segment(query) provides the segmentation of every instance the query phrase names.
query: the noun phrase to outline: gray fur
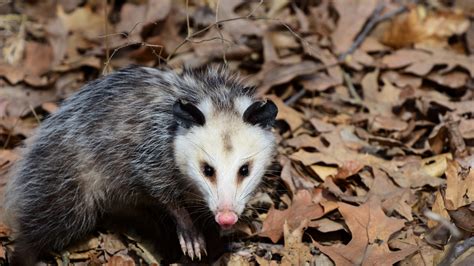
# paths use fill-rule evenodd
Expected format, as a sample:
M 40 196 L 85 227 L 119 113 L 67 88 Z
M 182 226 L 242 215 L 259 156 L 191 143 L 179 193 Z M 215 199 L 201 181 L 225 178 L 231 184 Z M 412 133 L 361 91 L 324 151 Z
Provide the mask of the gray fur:
M 28 264 L 36 260 L 39 254 L 50 251 L 59 251 L 93 231 L 103 216 L 125 206 L 133 207 L 144 204 L 175 205 L 192 184 L 177 170 L 173 154 L 173 139 L 176 134 L 183 134 L 172 114 L 172 107 L 178 98 L 195 104 L 208 95 L 221 112 L 234 112 L 233 99 L 239 96 L 246 95 L 253 99 L 254 91 L 241 85 L 238 78 L 229 74 L 222 68 L 207 68 L 199 70 L 186 70 L 181 74 L 149 68 L 129 67 L 92 82 L 68 99 L 57 112 L 43 122 L 38 131 L 34 141 L 16 167 L 16 171 L 9 185 L 6 197 L 6 208 L 14 230 L 17 264 Z

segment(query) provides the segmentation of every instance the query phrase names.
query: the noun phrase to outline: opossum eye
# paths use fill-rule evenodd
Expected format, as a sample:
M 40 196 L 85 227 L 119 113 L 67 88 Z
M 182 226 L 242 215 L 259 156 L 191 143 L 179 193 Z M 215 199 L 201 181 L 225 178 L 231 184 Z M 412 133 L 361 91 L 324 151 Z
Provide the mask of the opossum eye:
M 203 172 L 205 176 L 209 178 L 213 178 L 215 173 L 215 172 L 214 168 L 206 163 L 205 163 L 203 167 Z
M 239 170 L 239 176 L 242 177 L 247 177 L 249 174 L 249 166 L 247 162 L 246 164 L 242 165 Z

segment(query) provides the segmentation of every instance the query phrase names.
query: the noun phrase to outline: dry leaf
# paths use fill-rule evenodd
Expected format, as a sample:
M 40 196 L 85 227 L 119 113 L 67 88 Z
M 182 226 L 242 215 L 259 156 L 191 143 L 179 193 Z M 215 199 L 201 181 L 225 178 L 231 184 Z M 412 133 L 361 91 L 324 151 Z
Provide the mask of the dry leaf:
M 303 265 L 308 263 L 312 258 L 311 250 L 308 244 L 302 242 L 303 235 L 304 231 L 308 224 L 308 219 L 304 219 L 297 228 L 292 229 L 286 220 L 283 226 L 284 228 L 284 241 L 285 245 L 284 249 L 282 253 L 283 256 L 281 262 L 282 265 Z
M 149 24 L 157 22 L 162 20 L 166 18 L 170 12 L 171 8 L 171 0 L 151 0 L 140 4 L 126 3 L 123 5 L 120 14 L 121 20 L 117 25 L 116 30 L 119 32 L 125 32 L 137 38 L 141 32 L 143 28 Z
M 53 55 L 53 51 L 51 46 L 35 42 L 27 42 L 26 49 L 25 59 L 24 64 L 24 70 L 27 75 L 40 76 L 48 72 L 51 68 L 54 60 Z
M 442 71 L 444 72 L 448 72 L 458 66 L 468 70 L 472 78 L 474 75 L 474 54 L 469 57 L 452 52 L 453 51 L 432 48 L 426 51 L 416 50 L 410 50 L 406 49 L 398 50 L 394 53 L 386 56 L 382 59 L 382 63 L 386 65 L 389 68 L 397 68 L 409 66 L 405 68 L 406 72 L 415 74 L 421 76 L 425 76 L 437 65 L 447 65 Z
M 393 47 L 405 47 L 417 43 L 427 43 L 434 46 L 443 46 L 447 45 L 448 38 L 454 35 L 460 35 L 466 31 L 470 23 L 462 12 L 458 10 L 432 11 L 428 10 L 424 6 L 418 5 L 410 10 L 409 14 L 404 14 L 394 19 L 385 33 L 383 39 L 383 43 Z
M 98 40 L 101 36 L 105 35 L 105 26 L 108 22 L 102 13 L 94 11 L 89 5 L 85 5 L 84 7 L 78 8 L 69 14 L 65 13 L 62 6 L 58 6 L 57 15 L 65 27 L 69 32 L 73 32 L 77 33 L 81 36 L 87 40 L 92 41 Z M 108 27 L 112 28 L 110 24 Z
M 474 202 L 474 170 L 467 170 L 470 172 L 461 172 L 459 164 L 454 161 L 451 160 L 447 161 L 446 178 L 446 183 L 447 183 L 444 201 L 447 210 L 455 210 L 462 206 L 467 205 Z
M 362 28 L 366 21 L 376 8 L 378 1 L 374 0 L 355 0 L 351 1 L 341 0 L 336 0 L 332 2 L 339 15 L 339 20 L 335 29 L 331 36 L 335 52 L 339 54 L 348 50 L 355 38 Z
M 264 75 L 263 81 L 259 89 L 259 93 L 262 94 L 266 92 L 270 87 L 288 82 L 299 76 L 305 75 L 312 74 L 318 70 L 318 65 L 312 61 L 304 61 L 298 64 L 290 65 L 285 65 L 279 66 L 272 68 L 267 69 Z
M 444 218 L 449 220 L 449 215 L 446 209 L 442 194 L 441 194 L 439 190 L 437 190 L 435 196 L 435 200 L 432 206 L 432 207 L 431 211 L 439 215 Z M 438 222 L 430 219 L 431 220 L 428 220 L 427 224 L 429 228 L 433 228 L 437 226 L 438 224 Z
M 130 257 L 123 254 L 118 254 L 111 257 L 110 258 L 107 263 L 106 266 L 135 266 L 135 264 L 134 260 Z
M 367 203 L 357 207 L 343 203 L 339 203 L 339 210 L 343 216 L 352 234 L 352 240 L 346 245 L 339 244 L 330 246 L 325 246 L 313 241 L 313 244 L 332 259 L 338 265 L 375 265 L 386 264 L 391 265 L 416 251 L 416 247 L 410 247 L 394 252 L 389 250 L 387 243 L 391 235 L 403 228 L 404 224 L 403 220 L 387 217 L 383 212 L 380 206 L 380 201 L 375 198 L 371 198 Z
M 324 213 L 323 209 L 319 203 L 315 203 L 312 201 L 312 197 L 309 191 L 305 190 L 300 190 L 295 195 L 291 205 L 288 209 L 281 211 L 277 210 L 272 207 L 269 211 L 267 216 L 263 223 L 263 227 L 259 235 L 270 238 L 275 244 L 280 239 L 283 234 L 283 227 L 286 222 L 289 226 L 289 230 L 294 230 L 300 226 L 303 220 L 307 219 L 309 221 L 321 217 Z
M 463 86 L 467 83 L 469 79 L 469 75 L 463 72 L 457 71 L 453 71 L 455 72 L 443 73 L 430 73 L 427 77 L 428 79 L 433 81 L 441 85 L 446 86 L 450 88 L 459 88 Z
M 474 216 L 473 203 L 471 203 L 470 206 L 464 206 L 456 210 L 450 211 L 449 210 L 449 215 L 452 219 L 456 225 L 458 227 L 468 232 L 473 233 L 474 233 L 474 219 L 472 219 Z

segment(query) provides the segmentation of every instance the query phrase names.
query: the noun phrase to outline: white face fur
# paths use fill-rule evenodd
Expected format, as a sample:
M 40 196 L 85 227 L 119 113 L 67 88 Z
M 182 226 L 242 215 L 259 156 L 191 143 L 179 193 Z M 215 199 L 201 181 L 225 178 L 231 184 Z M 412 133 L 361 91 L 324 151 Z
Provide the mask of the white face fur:
M 210 209 L 216 216 L 216 222 L 219 214 L 229 212 L 236 214 L 235 219 L 243 212 L 245 205 L 263 177 L 265 170 L 271 163 L 275 140 L 273 134 L 259 126 L 243 122 L 242 115 L 252 102 L 247 98 L 240 98 L 235 101 L 236 113 L 232 114 L 225 112 L 220 113 L 215 111 L 209 100 L 201 103 L 198 107 L 205 117 L 205 125 L 191 127 L 186 134 L 178 136 L 175 140 L 175 156 L 181 171 L 195 182 L 202 193 Z

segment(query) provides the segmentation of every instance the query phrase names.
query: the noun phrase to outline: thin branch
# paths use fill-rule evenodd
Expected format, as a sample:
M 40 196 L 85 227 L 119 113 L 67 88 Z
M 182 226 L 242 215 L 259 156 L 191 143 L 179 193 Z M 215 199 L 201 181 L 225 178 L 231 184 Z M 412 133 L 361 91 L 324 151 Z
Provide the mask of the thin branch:
M 189 0 L 186 0 L 186 15 L 187 31 L 187 36 L 188 38 L 191 34 L 190 20 L 189 15 Z
M 166 60 L 170 61 L 171 57 L 175 55 L 179 49 L 187 43 L 191 41 L 191 39 L 200 34 L 205 32 L 214 27 L 216 27 L 218 31 L 219 30 L 218 25 L 219 27 L 219 24 L 235 21 L 247 19 L 252 19 L 251 17 L 260 6 L 263 1 L 261 0 L 260 2 L 255 9 L 253 9 L 250 13 L 245 16 L 219 20 L 207 26 L 202 29 L 195 32 L 188 36 L 174 48 L 174 49 L 168 56 Z M 253 18 L 253 20 L 264 19 L 268 19 L 266 18 Z M 217 17 L 217 13 L 216 11 L 216 15 Z
M 286 105 L 291 106 L 295 103 L 302 97 L 306 94 L 306 90 L 304 89 L 302 89 L 296 93 L 289 98 L 289 99 L 284 102 Z
M 362 101 L 361 97 L 360 97 L 355 88 L 352 81 L 351 77 L 344 71 L 343 72 L 343 77 L 349 91 L 349 92 L 354 99 L 357 103 L 361 103 Z
M 376 7 L 370 20 L 365 26 L 361 32 L 356 38 L 349 49 L 345 52 L 341 54 L 338 58 L 339 61 L 344 61 L 347 55 L 351 54 L 359 47 L 376 25 L 382 21 L 389 19 L 395 16 L 408 10 L 407 6 L 403 6 L 393 11 L 381 16 L 380 14 L 385 6 L 385 4 L 381 3 Z

